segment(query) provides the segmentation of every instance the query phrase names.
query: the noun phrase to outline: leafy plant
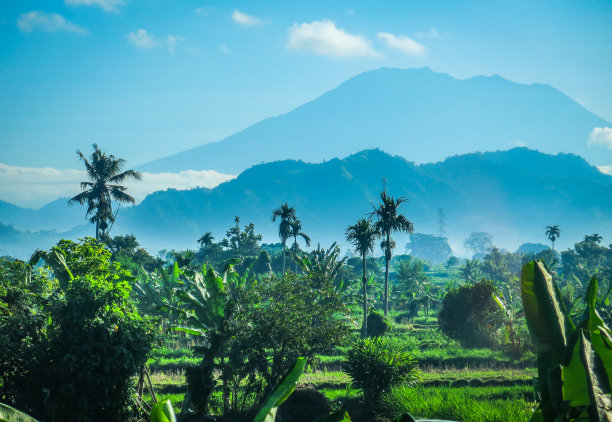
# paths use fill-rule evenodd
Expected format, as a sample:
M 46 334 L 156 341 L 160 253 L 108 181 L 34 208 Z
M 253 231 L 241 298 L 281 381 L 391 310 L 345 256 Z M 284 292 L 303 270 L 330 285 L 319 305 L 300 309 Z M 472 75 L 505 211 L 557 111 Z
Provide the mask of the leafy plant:
M 596 277 L 592 278 L 587 290 L 587 308 L 583 321 L 576 326 L 569 317 L 560 297 L 560 292 L 543 262 L 534 260 L 523 267 L 521 285 L 523 302 L 527 323 L 538 354 L 538 378 L 541 397 L 540 406 L 531 421 L 612 421 L 612 399 L 610 387 L 612 379 L 612 332 L 606 325 L 596 309 L 598 283 Z
M 496 345 L 497 341 L 496 333 L 489 321 L 491 316 L 498 310 L 498 306 L 493 298 L 495 287 L 491 281 L 482 280 L 474 285 L 466 285 L 459 288 L 450 290 L 444 297 L 438 316 L 438 322 L 441 331 L 450 337 L 460 342 L 465 347 L 490 347 Z
M 386 338 L 378 337 L 357 340 L 349 351 L 346 362 L 345 371 L 351 378 L 355 386 L 362 390 L 366 404 L 371 406 L 376 404 L 383 393 L 388 391 L 394 386 L 400 384 L 413 383 L 420 377 L 416 359 L 396 344 Z
M 18 362 L 14 377 L 4 380 L 6 385 L 13 387 L 13 401 L 27 411 L 48 421 L 65 421 L 68 414 L 72 420 L 91 421 L 101 420 L 103 412 L 106 418 L 128 420 L 135 415 L 132 377 L 145 363 L 152 339 L 146 321 L 139 316 L 130 298 L 132 276 L 117 265 L 109 263 L 110 253 L 93 238 L 78 243 L 63 241 L 49 251 L 35 254 L 32 264 L 42 258 L 57 281 L 47 299 L 38 310 L 44 316 L 45 326 L 31 342 L 22 342 L 20 346 L 30 349 L 29 359 Z M 26 383 L 18 378 L 26 376 Z

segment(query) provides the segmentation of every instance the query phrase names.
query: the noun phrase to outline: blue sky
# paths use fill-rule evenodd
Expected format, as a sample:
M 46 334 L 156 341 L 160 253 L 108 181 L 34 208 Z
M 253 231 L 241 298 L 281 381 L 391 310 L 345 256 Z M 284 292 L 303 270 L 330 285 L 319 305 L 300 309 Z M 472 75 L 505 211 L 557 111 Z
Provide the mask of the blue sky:
M 104 150 L 127 159 L 130 167 L 224 137 L 262 119 L 285 112 L 328 91 L 357 73 L 381 67 L 428 67 L 460 78 L 496 74 L 521 83 L 541 82 L 555 86 L 598 115 L 612 122 L 612 1 L 390 1 L 386 2 L 326 1 L 276 1 L 256 2 L 152 0 L 22 0 L 0 2 L 0 163 L 12 167 L 50 167 L 61 170 L 81 168 L 75 150 L 89 152 L 94 141 Z M 0 170 L 0 184 L 9 182 Z

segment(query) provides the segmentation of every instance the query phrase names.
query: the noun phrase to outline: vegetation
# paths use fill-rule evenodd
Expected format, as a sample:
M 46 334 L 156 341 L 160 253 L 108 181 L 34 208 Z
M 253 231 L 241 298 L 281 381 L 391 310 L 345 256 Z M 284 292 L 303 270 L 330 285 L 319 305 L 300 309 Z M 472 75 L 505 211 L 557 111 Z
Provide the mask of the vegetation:
M 112 208 L 112 201 L 127 203 L 134 203 L 134 198 L 126 193 L 126 188 L 118 184 L 130 179 L 140 180 L 141 174 L 133 170 L 123 170 L 125 160 L 103 153 L 96 144 L 93 144 L 94 151 L 88 160 L 80 150 L 77 154 L 84 164 L 90 181 L 81 182 L 82 192 L 69 200 L 68 204 L 87 204 L 86 217 L 91 215 L 90 222 L 96 226 L 96 239 L 100 239 L 102 235 L 108 234 L 116 217 Z
M 612 247 L 602 246 L 602 238 L 595 232 L 559 254 L 553 250 L 559 226 L 546 227 L 553 249 L 511 253 L 495 247 L 488 233 L 473 233 L 464 243 L 476 257 L 463 261 L 449 256 L 443 237 L 412 236 L 412 255 L 393 255 L 392 231 L 414 232 L 412 223 L 398 211 L 406 199 L 382 192 L 375 210 L 345 230 L 355 255 L 344 255 L 336 243 L 307 250 L 311 241 L 294 209 L 284 202 L 271 216 L 279 225 L 279 244 L 264 244 L 253 222 L 243 225 L 238 215 L 219 241 L 209 232 L 194 237 L 194 250 L 166 250 L 153 257 L 131 235 L 109 236 L 114 217 L 109 204 L 115 190 L 127 196 L 119 182 L 138 173 L 120 171 L 124 161 L 105 155 L 95 146 L 91 159 L 80 158 L 101 177 L 83 184 L 88 190 L 76 196 L 88 204 L 98 237 L 75 242 L 64 240 L 48 251 L 37 251 L 29 262 L 0 258 L 0 403 L 0 418 L 14 407 L 44 421 L 116 419 L 121 421 L 222 420 L 286 421 L 300 419 L 387 421 L 412 416 L 468 421 L 537 420 L 612 420 L 609 408 L 612 363 L 609 301 L 612 290 Z M 440 262 L 429 262 L 413 255 L 419 247 L 432 256 L 442 251 Z M 382 257 L 373 256 L 377 239 L 381 239 Z
M 388 339 L 380 337 L 362 339 L 355 342 L 347 355 L 347 363 L 345 369 L 356 387 L 362 390 L 366 404 L 373 407 L 383 394 L 388 391 L 394 386 L 399 384 L 414 383 L 418 377 L 417 362 L 413 356 L 404 351 L 402 347 L 395 344 Z

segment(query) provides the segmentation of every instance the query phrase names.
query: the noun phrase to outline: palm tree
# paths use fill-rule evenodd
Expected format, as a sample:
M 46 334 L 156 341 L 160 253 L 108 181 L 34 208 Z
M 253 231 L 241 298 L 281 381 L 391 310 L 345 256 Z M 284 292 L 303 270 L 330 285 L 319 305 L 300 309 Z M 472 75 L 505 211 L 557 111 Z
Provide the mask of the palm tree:
M 603 237 L 596 233 L 592 235 L 585 235 L 584 241 L 586 242 L 590 242 L 600 244 L 603 239 Z
M 290 228 L 290 236 L 294 238 L 294 242 L 292 247 L 293 253 L 297 254 L 299 250 L 298 237 L 302 237 L 305 242 L 307 247 L 309 247 L 311 240 L 309 236 L 302 232 L 302 224 L 299 218 L 295 217 L 289 222 Z M 295 266 L 295 271 L 297 274 L 297 260 Z
M 553 225 L 555 226 L 548 226 L 547 225 L 545 234 L 547 235 L 549 240 L 552 242 L 552 247 L 553 253 L 554 255 L 554 243 L 559 236 L 560 238 L 560 229 L 558 225 Z
M 272 220 L 274 223 L 278 217 L 280 220 L 278 233 L 283 247 L 283 262 L 282 273 L 284 277 L 285 271 L 286 243 L 287 239 L 291 236 L 291 222 L 296 218 L 295 209 L 291 207 L 285 202 L 277 209 L 273 211 Z
M 411 234 L 414 230 L 413 225 L 404 215 L 397 213 L 401 204 L 408 201 L 406 197 L 393 198 L 384 191 L 380 193 L 381 202 L 378 207 L 374 207 L 374 211 L 370 215 L 376 218 L 376 222 L 374 223 L 374 227 L 377 232 L 383 239 L 381 246 L 385 253 L 385 261 L 386 265 L 385 272 L 385 286 L 384 315 L 388 317 L 389 275 L 389 265 L 392 255 L 392 250 L 395 243 L 391 238 L 391 232 L 399 231 Z
M 199 238 L 197 242 L 199 243 L 202 248 L 204 247 L 211 246 L 213 242 L 214 238 L 214 237 L 211 232 L 207 232 Z
M 363 269 L 362 278 L 363 300 L 363 338 L 367 337 L 367 290 L 366 267 L 366 255 L 374 251 L 375 242 L 378 234 L 368 219 L 362 218 L 356 224 L 348 226 L 346 230 L 346 238 L 355 248 L 355 252 L 362 256 Z
M 96 239 L 100 239 L 102 235 L 107 235 L 110 229 L 109 224 L 115 222 L 116 214 L 113 216 L 112 200 L 125 203 L 135 203 L 134 198 L 126 193 L 126 187 L 117 184 L 129 179 L 141 180 L 141 173 L 131 170 L 121 171 L 126 161 L 104 153 L 93 143 L 94 151 L 88 160 L 80 150 L 76 153 L 84 163 L 90 181 L 81 182 L 82 192 L 69 200 L 67 204 L 72 205 L 76 203 L 89 205 L 85 216 L 91 216 L 89 222 L 96 224 Z

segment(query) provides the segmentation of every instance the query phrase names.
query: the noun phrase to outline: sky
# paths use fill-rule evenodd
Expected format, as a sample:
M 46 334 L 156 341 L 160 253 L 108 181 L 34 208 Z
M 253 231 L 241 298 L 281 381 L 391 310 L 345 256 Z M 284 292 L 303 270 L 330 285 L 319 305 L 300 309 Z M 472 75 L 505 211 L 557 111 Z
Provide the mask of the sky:
M 57 170 L 59 179 L 71 176 L 76 180 L 82 167 L 75 150 L 89 154 L 94 142 L 104 151 L 126 159 L 130 167 L 225 137 L 267 117 L 281 114 L 317 97 L 358 73 L 382 67 L 427 67 L 460 78 L 497 74 L 518 83 L 548 83 L 612 123 L 612 1 L 438 1 L 314 1 L 94 0 L 0 1 L 0 198 L 24 206 L 39 206 L 55 198 L 39 184 Z M 198 175 L 173 175 L 182 187 L 204 185 Z M 234 175 L 207 174 L 210 185 Z M 15 189 L 16 175 L 28 174 L 28 182 Z M 612 139 L 612 129 L 602 135 Z

